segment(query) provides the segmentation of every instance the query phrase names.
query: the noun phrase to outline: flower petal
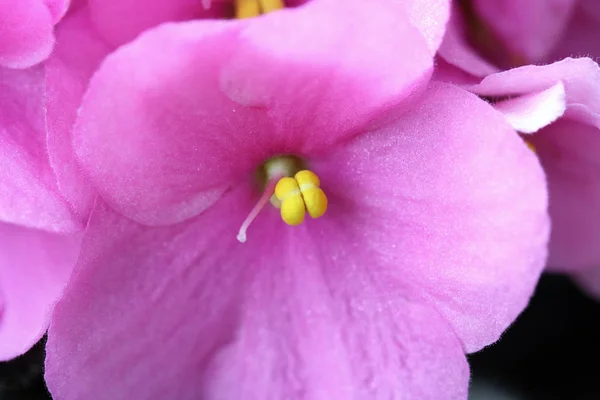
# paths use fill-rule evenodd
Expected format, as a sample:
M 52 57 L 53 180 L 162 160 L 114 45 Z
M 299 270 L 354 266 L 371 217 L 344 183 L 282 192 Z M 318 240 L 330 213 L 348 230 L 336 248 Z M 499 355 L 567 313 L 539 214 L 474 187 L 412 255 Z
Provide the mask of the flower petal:
M 446 29 L 446 25 L 450 17 L 451 1 L 447 0 L 404 0 L 407 5 L 411 23 L 418 28 L 427 41 L 432 54 L 435 54 L 442 42 Z
M 68 11 L 70 4 L 70 0 L 43 0 L 43 2 L 46 6 L 50 12 L 54 24 L 58 23 L 66 13 Z
M 41 0 L 0 0 L 0 67 L 19 68 L 27 68 L 44 60 L 52 50 L 54 40 L 52 18 L 48 9 Z
M 600 300 L 600 269 L 597 265 L 592 268 L 586 269 L 581 271 L 577 271 L 574 275 L 574 281 L 580 285 L 587 294 L 593 297 L 598 300 Z
M 89 7 L 83 7 L 67 16 L 56 29 L 57 42 L 53 54 L 45 63 L 46 104 L 45 113 L 47 136 L 47 144 L 50 162 L 56 176 L 60 190 L 74 210 L 81 221 L 86 222 L 92 207 L 97 194 L 81 170 L 77 162 L 72 142 L 72 131 L 80 104 L 91 77 L 104 57 L 109 53 L 110 49 L 95 33 L 89 18 Z
M 0 170 L 2 174 L 0 185 L 0 221 L 56 232 L 70 232 L 81 229 L 81 225 L 73 216 L 68 206 L 61 196 L 56 184 L 55 177 L 48 163 L 44 137 L 43 97 L 44 93 L 43 69 L 39 66 L 25 70 L 14 70 L 0 67 Z
M 61 235 L 0 223 L 0 242 L 2 246 L 0 253 L 0 297 L 2 298 L 0 310 L 0 360 L 8 360 L 24 353 L 43 336 L 49 323 L 51 310 L 58 299 L 69 278 L 71 270 L 75 263 L 80 242 L 80 235 Z
M 600 56 L 600 42 L 597 37 L 600 37 L 600 3 L 596 0 L 578 0 L 569 22 L 561 36 L 559 42 L 555 47 L 549 59 L 552 60 L 559 60 L 564 58 L 573 56 L 584 57 L 589 57 L 593 59 L 598 60 Z
M 391 287 L 368 269 L 368 253 L 349 251 L 348 240 L 355 240 L 353 233 L 341 230 L 336 218 L 293 230 L 281 223 L 275 209 L 267 209 L 257 220 L 245 245 L 235 241 L 235 231 L 246 210 L 252 205 L 247 186 L 228 193 L 205 213 L 191 220 L 167 227 L 149 227 L 136 224 L 102 207 L 93 214 L 76 273 L 55 311 L 47 346 L 46 380 L 54 397 L 67 400 L 93 397 L 97 399 L 131 398 L 216 399 L 263 398 L 341 398 L 374 399 L 385 398 L 466 399 L 468 368 L 459 342 L 448 324 L 432 309 L 403 300 L 401 287 Z
M 536 62 L 545 58 L 559 39 L 569 20 L 572 8 L 576 4 L 576 0 L 531 0 L 526 3 L 519 0 L 474 0 L 473 5 L 477 14 L 495 33 L 509 49 L 523 57 L 530 62 Z
M 390 280 L 406 287 L 406 297 L 431 303 L 449 320 L 469 353 L 495 341 L 525 307 L 544 265 L 549 228 L 544 176 L 535 156 L 498 113 L 489 104 L 473 95 L 447 84 L 434 84 L 423 102 L 397 121 L 361 137 L 321 163 L 313 162 L 312 166 L 319 175 L 324 189 L 334 197 L 350 197 L 352 201 L 341 208 L 354 211 L 346 219 L 356 219 L 354 233 L 357 240 L 348 242 L 349 249 L 364 240 L 375 248 L 369 264 Z M 331 199 L 330 210 L 337 207 Z
M 420 33 L 409 24 L 398 23 L 402 8 L 378 1 L 368 8 L 358 0 L 348 1 L 342 9 L 336 1 L 324 0 L 245 21 L 231 22 L 207 21 L 162 25 L 109 56 L 91 81 L 74 131 L 74 141 L 79 160 L 102 197 L 116 210 L 140 222 L 156 225 L 182 221 L 206 209 L 240 176 L 247 175 L 269 157 L 294 150 L 302 153 L 325 148 L 335 142 L 356 134 L 369 119 L 392 106 L 412 98 L 429 77 L 432 58 Z M 358 19 L 364 27 L 359 32 L 354 29 Z M 410 61 L 405 54 L 412 54 Z
M 203 18 L 218 17 L 225 18 L 228 4 L 219 1 L 211 2 L 209 9 L 205 9 L 198 0 L 89 0 L 89 6 L 91 10 L 92 19 L 101 36 L 114 46 L 119 46 L 132 40 L 143 31 L 157 26 L 164 22 L 177 21 L 185 21 Z

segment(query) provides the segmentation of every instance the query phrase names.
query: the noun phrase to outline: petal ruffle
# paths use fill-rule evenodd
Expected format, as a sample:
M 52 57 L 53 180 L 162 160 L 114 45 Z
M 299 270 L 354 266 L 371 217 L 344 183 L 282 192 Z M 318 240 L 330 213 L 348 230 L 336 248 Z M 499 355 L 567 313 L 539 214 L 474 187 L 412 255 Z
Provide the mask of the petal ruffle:
M 498 112 L 483 100 L 451 85 L 434 84 L 423 102 L 393 124 L 358 139 L 321 163 L 312 163 L 325 189 L 338 197 L 347 196 L 353 200 L 339 207 L 331 199 L 328 213 L 337 208 L 353 211 L 346 219 L 355 219 L 353 230 L 356 240 L 347 242 L 350 250 L 368 244 L 373 247 L 370 264 L 391 281 L 405 286 L 406 296 L 431 303 L 449 320 L 469 353 L 495 341 L 525 307 L 546 261 L 546 249 L 549 232 L 547 209 L 547 195 L 543 173 L 536 158 Z
M 44 137 L 44 84 L 43 69 L 39 66 L 25 70 L 14 70 L 0 67 L 0 169 L 2 176 L 0 183 L 0 221 L 54 232 L 71 232 L 81 229 L 81 225 L 73 216 L 70 209 L 62 197 L 56 185 L 56 180 L 48 161 Z
M 79 159 L 100 194 L 112 207 L 135 220 L 149 224 L 163 224 L 185 220 L 210 206 L 235 179 L 259 166 L 267 157 L 292 151 L 309 152 L 356 134 L 368 120 L 393 106 L 413 98 L 429 78 L 432 58 L 423 36 L 409 23 L 400 23 L 404 8 L 391 2 L 375 2 L 367 8 L 360 0 L 347 1 L 342 8 L 337 1 L 323 0 L 309 3 L 304 6 L 237 23 L 210 21 L 164 25 L 147 33 L 108 57 L 92 80 L 81 109 L 74 133 L 75 146 Z M 363 26 L 359 32 L 354 28 L 358 20 Z
M 77 272 L 55 311 L 47 346 L 46 380 L 53 395 L 60 399 L 167 398 L 187 399 L 290 398 L 320 399 L 325 398 L 387 399 L 408 397 L 423 399 L 466 399 L 468 367 L 460 344 L 449 325 L 433 309 L 405 301 L 402 286 L 392 285 L 369 268 L 368 252 L 347 251 L 355 240 L 354 231 L 341 230 L 336 217 L 292 230 L 280 221 L 275 209 L 266 209 L 256 222 L 246 244 L 235 241 L 237 226 L 252 203 L 246 187 L 225 194 L 215 205 L 195 219 L 167 227 L 146 227 L 100 207 L 92 217 Z
M 43 336 L 49 324 L 51 311 L 67 283 L 71 270 L 75 263 L 80 243 L 80 235 L 62 235 L 0 223 L 0 298 L 2 298 L 0 310 L 0 360 L 7 360 L 24 353 Z
M 19 68 L 26 68 L 34 65 L 44 60 L 52 50 L 54 42 L 53 30 L 54 26 L 51 13 L 47 6 L 40 0 L 0 0 L 0 67 Z

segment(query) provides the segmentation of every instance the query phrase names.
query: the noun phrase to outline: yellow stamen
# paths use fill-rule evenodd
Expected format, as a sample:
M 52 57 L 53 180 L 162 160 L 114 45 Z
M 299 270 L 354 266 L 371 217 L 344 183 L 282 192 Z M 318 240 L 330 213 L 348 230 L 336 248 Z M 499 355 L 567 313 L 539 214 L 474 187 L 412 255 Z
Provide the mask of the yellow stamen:
M 283 0 L 259 0 L 261 7 L 263 13 L 266 13 L 274 11 L 281 9 L 285 7 Z
M 263 14 L 281 9 L 285 7 L 283 0 L 235 0 L 235 14 L 236 18 L 240 19 L 256 17 Z
M 294 178 L 286 177 L 280 179 L 275 188 L 275 195 L 277 199 L 281 201 L 281 218 L 289 225 L 300 225 L 304 220 L 306 210 L 312 218 L 319 218 L 326 212 L 328 201 L 326 195 L 320 187 L 320 181 L 316 174 L 308 170 L 303 170 L 295 174 Z
M 258 0 L 235 0 L 235 14 L 236 18 L 240 19 L 256 17 L 256 16 L 260 15 L 260 5 Z
M 536 149 L 535 145 L 530 142 L 526 140 L 525 141 L 525 142 L 528 148 L 535 153 L 536 153 Z

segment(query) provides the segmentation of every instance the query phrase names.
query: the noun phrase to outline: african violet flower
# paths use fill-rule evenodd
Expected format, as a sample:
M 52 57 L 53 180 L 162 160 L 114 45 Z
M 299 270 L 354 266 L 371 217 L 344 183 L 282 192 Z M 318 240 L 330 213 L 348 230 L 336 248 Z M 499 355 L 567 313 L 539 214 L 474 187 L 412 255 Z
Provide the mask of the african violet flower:
M 80 238 L 76 233 L 83 228 L 78 220 L 74 218 L 69 207 L 63 199 L 57 186 L 53 171 L 48 162 L 45 143 L 43 106 L 44 82 L 43 69 L 39 67 L 22 70 L 0 67 L 0 208 L 0 360 L 6 360 L 24 353 L 43 335 L 48 325 L 52 307 L 65 285 L 76 258 Z
M 534 0 L 524 2 L 520 0 L 469 0 L 455 3 L 452 21 L 449 27 L 449 34 L 439 52 L 446 61 L 476 76 L 483 76 L 499 70 L 527 64 L 552 62 L 571 56 L 588 56 L 594 58 L 600 56 L 600 7 L 597 0 Z
M 314 0 L 300 7 L 241 21 L 200 21 L 166 24 L 142 34 L 107 57 L 91 79 L 75 123 L 73 143 L 77 161 L 100 198 L 95 203 L 74 276 L 55 311 L 48 337 L 46 379 L 51 392 L 57 399 L 106 398 L 306 399 L 355 398 L 463 399 L 467 397 L 468 367 L 464 354 L 494 342 L 526 304 L 545 260 L 548 225 L 544 180 L 536 158 L 495 109 L 472 94 L 449 84 L 429 83 L 434 54 L 442 35 L 447 11 L 429 7 L 433 3 Z M 268 201 L 281 175 L 294 176 L 302 168 L 314 173 L 329 204 L 324 216 L 288 227 Z M 309 188 L 298 178 L 294 210 L 315 204 L 301 192 Z M 246 229 L 245 244 L 235 238 Z
M 549 191 L 549 207 L 552 225 L 548 266 L 556 271 L 573 272 L 584 277 L 585 286 L 597 292 L 600 284 L 597 271 L 600 266 L 600 177 L 600 93 L 600 66 L 590 59 L 566 59 L 548 66 L 527 66 L 488 76 L 478 85 L 471 88 L 475 93 L 497 99 L 513 98 L 495 103 L 496 108 L 504 113 L 515 129 L 525 134 L 527 141 L 533 145 L 547 176 Z
M 17 68 L 26 68 L 34 65 L 44 60 L 51 53 L 54 42 L 53 30 L 55 25 L 65 14 L 69 6 L 69 0 L 0 0 L 0 67 Z

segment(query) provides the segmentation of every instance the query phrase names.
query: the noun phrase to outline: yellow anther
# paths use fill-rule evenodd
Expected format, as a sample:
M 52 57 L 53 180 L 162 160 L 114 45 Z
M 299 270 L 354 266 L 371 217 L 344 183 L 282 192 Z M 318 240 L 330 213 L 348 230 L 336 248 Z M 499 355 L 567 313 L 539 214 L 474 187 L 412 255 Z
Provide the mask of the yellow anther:
M 530 142 L 526 140 L 525 141 L 525 142 L 528 148 L 535 153 L 537 152 L 536 149 L 535 145 Z
M 285 7 L 283 0 L 259 0 L 261 7 L 263 13 L 267 13 L 273 11 L 281 9 Z
M 235 0 L 235 14 L 236 18 L 240 19 L 256 17 L 256 16 L 260 15 L 260 7 L 259 0 Z
M 283 0 L 235 0 L 235 16 L 239 19 L 256 17 L 262 14 L 281 9 L 285 7 Z
M 302 223 L 304 219 L 306 210 L 312 218 L 321 217 L 326 211 L 328 202 L 325 194 L 321 188 L 319 179 L 313 172 L 306 170 L 302 170 L 297 173 L 294 178 L 286 177 L 280 179 L 275 188 L 275 195 L 277 199 L 281 201 L 281 215 L 283 220 L 289 225 L 298 225 Z

